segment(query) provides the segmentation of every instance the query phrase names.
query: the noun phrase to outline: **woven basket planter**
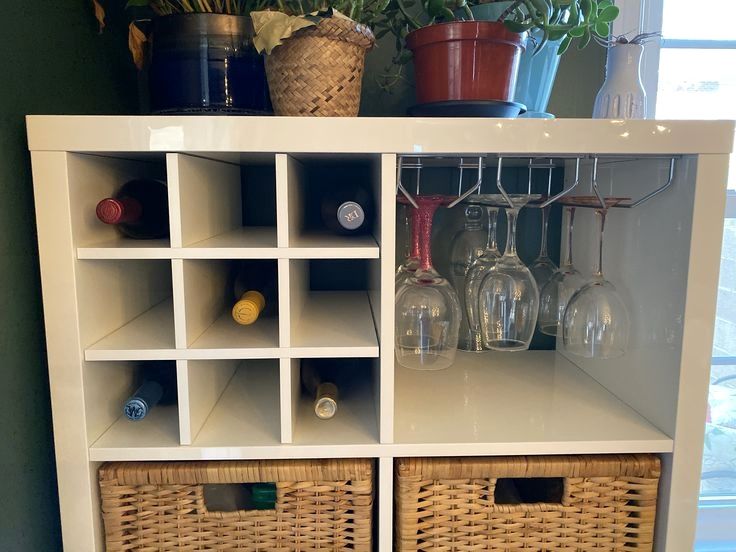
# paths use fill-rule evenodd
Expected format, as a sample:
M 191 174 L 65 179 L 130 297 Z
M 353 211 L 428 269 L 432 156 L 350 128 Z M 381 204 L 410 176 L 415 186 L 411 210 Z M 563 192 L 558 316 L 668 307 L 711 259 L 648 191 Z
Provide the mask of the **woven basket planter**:
M 349 550 L 370 552 L 372 548 L 373 467 L 372 460 L 284 460 L 278 461 L 192 462 L 130 462 L 105 464 L 100 468 L 99 477 L 107 552 L 135 550 L 160 551 L 265 550 L 271 551 L 320 550 Z M 203 484 L 272 482 L 276 484 L 276 501 L 274 510 L 245 510 L 229 512 L 211 512 L 206 508 Z
M 357 116 L 360 104 L 362 79 L 366 51 L 374 45 L 375 39 L 369 28 L 351 21 L 337 18 L 324 18 L 316 25 L 298 31 L 266 56 L 266 72 L 275 114 L 286 116 Z
M 652 551 L 660 464 L 654 455 L 604 455 L 592 456 L 402 459 L 396 462 L 396 551 L 439 550 L 472 550 L 513 551 L 520 550 L 581 552 L 592 551 Z M 540 495 L 548 497 L 545 501 L 528 500 L 535 493 L 528 488 L 543 485 Z M 524 489 L 516 493 L 512 489 Z

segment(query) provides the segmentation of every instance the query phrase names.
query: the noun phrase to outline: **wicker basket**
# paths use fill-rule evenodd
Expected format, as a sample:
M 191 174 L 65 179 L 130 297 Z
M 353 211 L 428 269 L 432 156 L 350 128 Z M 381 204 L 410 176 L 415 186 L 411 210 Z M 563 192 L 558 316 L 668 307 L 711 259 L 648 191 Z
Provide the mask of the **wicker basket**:
M 502 551 L 530 550 L 541 551 L 652 551 L 657 494 L 660 470 L 658 457 L 650 455 L 595 456 L 399 459 L 396 466 L 396 538 L 398 551 L 434 550 L 453 551 L 485 550 Z M 521 488 L 541 483 L 548 486 L 554 501 L 518 500 L 520 494 L 509 493 L 508 489 Z M 510 478 L 523 478 L 516 487 Z M 528 478 L 558 478 L 532 481 Z M 497 491 L 505 489 L 503 498 Z
M 271 551 L 334 550 L 370 551 L 372 546 L 373 466 L 371 460 L 285 460 L 279 461 L 195 462 L 130 462 L 104 464 L 99 473 L 107 552 L 135 550 L 158 551 L 265 550 Z M 253 483 L 276 482 L 276 504 L 274 510 L 211 512 L 206 509 L 203 484 L 222 483 Z
M 289 116 L 357 116 L 360 104 L 362 79 L 366 51 L 374 45 L 375 39 L 370 29 L 349 20 L 334 18 L 324 18 L 317 25 L 300 30 L 266 56 L 266 72 L 275 114 Z

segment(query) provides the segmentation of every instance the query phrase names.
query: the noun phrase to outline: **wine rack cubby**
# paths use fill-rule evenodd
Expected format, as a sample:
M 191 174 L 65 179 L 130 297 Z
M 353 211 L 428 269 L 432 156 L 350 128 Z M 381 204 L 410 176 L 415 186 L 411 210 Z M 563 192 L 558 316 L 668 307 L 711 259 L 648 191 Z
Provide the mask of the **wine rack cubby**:
M 27 121 L 32 155 L 60 497 L 65 549 L 83 552 L 103 550 L 96 470 L 104 461 L 371 458 L 376 460 L 376 550 L 390 552 L 393 542 L 394 459 L 406 457 L 655 453 L 663 465 L 656 529 L 657 552 L 688 550 L 693 535 L 717 282 L 725 184 L 735 128 L 730 123 L 640 121 L 268 118 L 252 117 L 32 117 Z M 599 159 L 597 183 L 603 193 L 640 199 L 667 180 L 673 157 L 678 165 L 671 187 L 635 209 L 612 209 L 606 229 L 606 273 L 630 308 L 633 341 L 625 358 L 610 360 L 568 358 L 551 338 L 531 351 L 515 353 L 459 353 L 451 369 L 430 373 L 410 371 L 394 363 L 394 271 L 405 245 L 396 203 L 398 159 L 422 154 L 440 158 L 421 173 L 423 191 L 455 194 L 457 159 L 485 159 L 482 192 L 493 193 L 497 161 L 504 156 L 502 178 L 510 192 L 526 193 L 528 159 L 553 160 L 551 193 L 574 186 L 579 158 L 579 189 L 590 194 L 592 160 Z M 95 204 L 131 178 L 153 178 L 167 183 L 170 238 L 130 241 L 94 218 Z M 275 310 L 250 326 L 237 326 L 229 315 L 229 271 L 239 261 L 270 263 L 277 273 Z M 373 195 L 372 231 L 355 237 L 325 231 L 314 203 L 321 189 L 336 182 L 359 182 Z M 178 404 L 155 409 L 139 423 L 122 419 L 122 402 L 135 388 L 141 363 L 162 360 L 176 362 Z M 300 379 L 302 360 L 356 361 L 334 419 L 318 420 Z M 593 213 L 582 208 L 574 224 L 575 266 L 589 268 L 597 251 Z M 447 273 L 449 244 L 462 222 L 460 209 L 437 214 L 433 249 L 438 269 Z M 519 223 L 521 258 L 528 263 L 539 248 L 539 212 L 529 207 Z M 560 226 L 559 209 L 552 209 L 550 255 L 557 257 Z M 548 172 L 541 168 L 534 174 L 535 193 L 547 193 Z M 477 176 L 467 172 L 465 190 Z

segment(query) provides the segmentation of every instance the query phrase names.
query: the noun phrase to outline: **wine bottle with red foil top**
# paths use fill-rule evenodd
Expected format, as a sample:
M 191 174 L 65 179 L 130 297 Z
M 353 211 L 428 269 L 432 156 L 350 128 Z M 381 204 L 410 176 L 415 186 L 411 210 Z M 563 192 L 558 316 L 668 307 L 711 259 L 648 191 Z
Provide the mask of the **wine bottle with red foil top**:
M 135 239 L 158 239 L 168 237 L 169 229 L 168 195 L 166 186 L 161 181 L 146 179 L 131 180 L 123 185 L 114 197 L 106 198 L 100 201 L 97 206 L 96 213 L 99 220 L 107 224 L 113 224 L 126 236 Z
M 321 186 L 321 196 L 320 200 L 322 221 L 327 228 L 333 232 L 344 235 L 361 234 L 369 233 L 372 229 L 372 223 L 374 216 L 374 208 L 373 197 L 367 188 L 358 184 L 346 183 Z
M 177 396 L 176 366 L 174 361 L 148 362 L 143 371 L 143 382 L 134 393 L 126 401 L 123 407 L 123 413 L 130 421 L 138 421 L 147 416 L 151 409 L 158 405 L 164 406 L 176 403 Z

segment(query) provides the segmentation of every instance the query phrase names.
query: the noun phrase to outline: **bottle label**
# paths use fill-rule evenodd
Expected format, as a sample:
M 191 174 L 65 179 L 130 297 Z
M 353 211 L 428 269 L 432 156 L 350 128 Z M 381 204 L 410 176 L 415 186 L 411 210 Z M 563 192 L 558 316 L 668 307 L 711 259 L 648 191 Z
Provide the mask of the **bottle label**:
M 359 203 L 349 201 L 340 205 L 337 210 L 338 220 L 342 227 L 348 230 L 355 230 L 361 227 L 365 220 L 365 215 L 363 209 Z

